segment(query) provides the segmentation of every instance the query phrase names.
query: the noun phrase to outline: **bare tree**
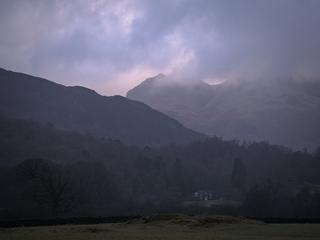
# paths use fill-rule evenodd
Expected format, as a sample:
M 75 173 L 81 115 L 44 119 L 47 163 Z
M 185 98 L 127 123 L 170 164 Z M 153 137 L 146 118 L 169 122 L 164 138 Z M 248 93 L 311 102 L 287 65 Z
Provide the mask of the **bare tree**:
M 18 177 L 27 184 L 29 185 L 31 192 L 32 196 L 37 203 L 46 205 L 50 210 L 52 216 L 56 216 L 67 211 L 71 208 L 74 201 L 74 194 L 72 193 L 71 182 L 64 172 L 62 168 L 55 164 L 49 161 L 41 159 L 29 159 L 24 161 L 19 165 L 17 169 Z

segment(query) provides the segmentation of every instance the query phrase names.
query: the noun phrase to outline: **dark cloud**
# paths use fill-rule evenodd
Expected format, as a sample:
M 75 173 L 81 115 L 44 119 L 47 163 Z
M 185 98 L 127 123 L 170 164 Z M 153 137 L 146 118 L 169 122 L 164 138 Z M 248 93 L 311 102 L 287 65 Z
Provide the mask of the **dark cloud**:
M 161 1 L 143 0 L 131 1 L 123 0 L 89 1 L 81 0 L 73 1 L 51 0 L 3 0 L 0 4 L 0 66 L 43 76 L 65 84 L 79 84 L 94 88 L 103 93 L 122 93 L 144 78 L 159 72 L 172 73 L 181 78 L 204 79 L 231 79 L 306 78 L 320 78 L 320 33 L 318 26 L 320 19 L 320 1 L 316 0 L 303 1 L 299 0 L 205 0 L 201 1 L 181 0 L 165 0 Z

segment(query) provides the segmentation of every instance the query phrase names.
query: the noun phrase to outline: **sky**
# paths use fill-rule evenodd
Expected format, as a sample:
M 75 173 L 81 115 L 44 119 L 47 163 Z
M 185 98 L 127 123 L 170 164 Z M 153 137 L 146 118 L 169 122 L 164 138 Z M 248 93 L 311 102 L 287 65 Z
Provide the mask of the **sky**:
M 0 0 L 0 67 L 43 77 L 65 85 L 80 85 L 91 88 L 104 95 L 126 94 L 127 91 L 147 78 L 162 73 L 186 82 L 191 79 L 198 81 L 241 81 L 242 79 L 260 81 L 285 78 L 296 79 L 320 79 L 320 0 L 141 0 Z

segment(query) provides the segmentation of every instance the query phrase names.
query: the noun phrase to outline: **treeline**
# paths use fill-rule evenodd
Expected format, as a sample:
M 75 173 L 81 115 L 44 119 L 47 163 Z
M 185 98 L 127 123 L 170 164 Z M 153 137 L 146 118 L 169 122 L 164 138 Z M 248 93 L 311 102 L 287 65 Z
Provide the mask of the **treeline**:
M 63 166 L 47 160 L 39 159 L 29 159 L 23 161 L 13 168 L 1 169 L 1 186 L 2 196 L 0 201 L 2 206 L 1 213 L 4 219 L 34 218 L 35 219 L 48 217 L 52 218 L 60 216 L 81 216 L 96 215 L 94 216 L 116 214 L 111 210 L 116 207 L 118 197 L 116 186 L 105 167 L 101 163 L 89 162 L 79 162 Z
M 125 145 L 118 141 L 98 138 L 90 135 L 59 130 L 50 124 L 42 125 L 37 123 L 0 117 L 0 187 L 1 191 L 0 206 L 0 219 L 39 218 L 85 216 L 140 215 L 161 212 L 216 213 L 265 217 L 320 217 L 319 190 L 320 150 L 311 154 L 306 151 L 293 152 L 289 149 L 264 143 L 242 143 L 235 141 L 224 141 L 218 138 L 212 138 L 184 146 L 173 145 L 159 148 L 148 146 L 141 148 Z M 216 193 L 215 199 L 221 199 L 222 204 L 211 206 L 191 205 L 185 206 L 186 202 L 197 202 L 193 194 L 200 190 L 209 190 Z M 239 205 L 224 205 L 223 200 L 232 200 Z

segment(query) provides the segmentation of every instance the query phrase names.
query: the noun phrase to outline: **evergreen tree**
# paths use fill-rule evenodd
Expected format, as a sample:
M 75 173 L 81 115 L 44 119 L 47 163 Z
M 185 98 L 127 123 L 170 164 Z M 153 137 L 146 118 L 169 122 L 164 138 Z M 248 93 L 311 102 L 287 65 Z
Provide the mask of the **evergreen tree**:
M 240 158 L 235 158 L 234 160 L 232 172 L 232 186 L 235 188 L 242 189 L 243 191 L 246 185 L 246 179 L 247 173 L 246 168 L 244 164 Z

